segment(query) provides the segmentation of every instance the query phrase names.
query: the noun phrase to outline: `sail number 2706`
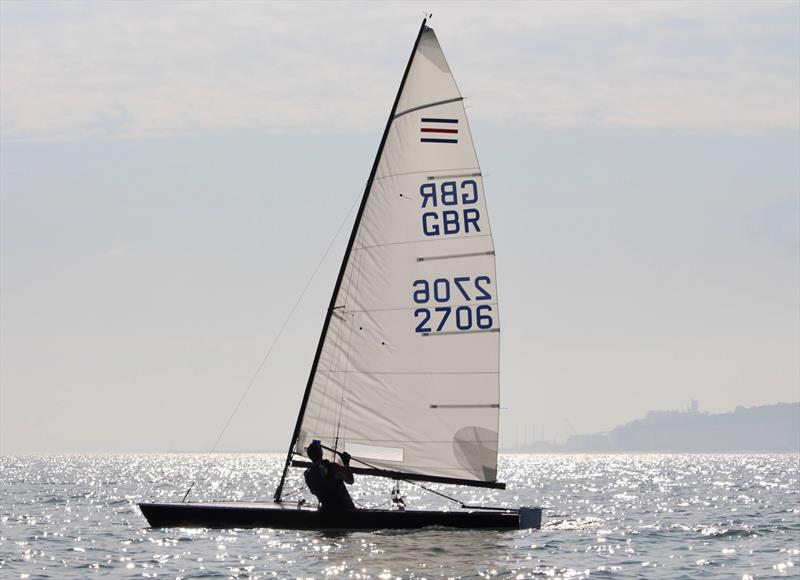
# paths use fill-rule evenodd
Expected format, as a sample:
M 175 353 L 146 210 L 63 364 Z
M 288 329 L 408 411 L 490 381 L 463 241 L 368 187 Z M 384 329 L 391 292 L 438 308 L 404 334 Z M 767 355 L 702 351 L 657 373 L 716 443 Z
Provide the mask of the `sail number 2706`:
M 461 331 L 491 329 L 494 323 L 491 304 L 451 306 L 444 305 L 454 299 L 462 299 L 468 301 L 487 301 L 493 299 L 490 291 L 491 279 L 484 275 L 475 277 L 465 276 L 457 276 L 453 278 L 438 278 L 432 281 L 421 279 L 413 281 L 413 301 L 420 305 L 433 303 L 433 307 L 422 307 L 415 309 L 414 315 L 417 322 L 415 330 L 418 333 L 432 333 L 452 330 Z

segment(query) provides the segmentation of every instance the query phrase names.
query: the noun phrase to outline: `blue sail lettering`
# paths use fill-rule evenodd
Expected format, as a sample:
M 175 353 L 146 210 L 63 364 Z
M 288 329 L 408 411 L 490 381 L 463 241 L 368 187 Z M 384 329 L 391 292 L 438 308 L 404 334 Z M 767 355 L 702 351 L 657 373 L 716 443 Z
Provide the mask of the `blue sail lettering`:
M 441 196 L 441 200 L 443 205 L 448 206 L 457 205 L 458 201 L 456 193 L 456 182 L 452 181 L 444 182 L 440 185 Z
M 476 208 L 467 208 L 455 209 L 460 205 L 465 206 L 477 204 L 479 198 L 477 181 L 470 179 L 459 182 L 453 181 L 445 181 L 439 184 L 432 182 L 422 183 L 419 189 L 421 209 L 445 207 L 454 208 L 441 211 L 427 211 L 422 214 L 422 229 L 425 236 L 432 236 L 481 233 L 480 220 L 480 211 Z
M 423 183 L 420 188 L 420 194 L 422 198 L 422 202 L 421 207 L 423 208 L 427 207 L 429 199 L 432 203 L 432 207 L 437 207 L 436 192 L 436 188 L 435 183 Z
M 461 183 L 462 194 L 461 195 L 461 201 L 463 205 L 473 204 L 477 202 L 478 198 L 477 187 L 477 183 L 473 180 L 466 180 Z M 469 193 L 465 192 L 469 190 Z
M 424 212 L 422 216 L 423 231 L 426 236 L 434 236 L 439 235 L 440 231 L 438 223 L 437 224 L 438 214 L 435 212 Z
M 445 210 L 442 214 L 444 230 L 444 235 L 456 234 L 460 232 L 459 217 L 460 217 L 458 212 L 454 210 Z
M 415 333 L 425 334 L 460 331 L 491 330 L 495 325 L 494 306 L 485 302 L 494 298 L 491 278 L 487 275 L 471 276 L 467 275 L 432 279 L 415 279 L 412 284 L 412 299 L 418 307 L 414 309 L 414 317 L 416 321 Z
M 481 232 L 478 222 L 480 215 L 478 210 L 474 208 L 470 208 L 463 210 L 464 224 L 464 229 L 465 233 L 470 233 L 470 224 L 473 225 L 476 232 Z

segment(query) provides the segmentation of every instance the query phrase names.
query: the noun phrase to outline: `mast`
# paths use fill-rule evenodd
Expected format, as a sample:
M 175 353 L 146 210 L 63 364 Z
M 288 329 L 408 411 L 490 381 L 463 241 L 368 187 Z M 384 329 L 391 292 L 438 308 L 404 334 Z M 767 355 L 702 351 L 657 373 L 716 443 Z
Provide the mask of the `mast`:
M 363 194 L 335 284 L 308 379 L 288 451 L 282 474 L 274 495 L 274 502 L 280 503 L 287 472 L 292 463 L 293 449 L 298 438 L 303 418 L 325 341 L 326 334 L 334 311 L 336 298 L 340 289 L 351 252 L 382 155 L 403 89 L 421 38 L 426 26 L 427 15 L 423 20 L 416 38 L 384 129 L 383 135 Z

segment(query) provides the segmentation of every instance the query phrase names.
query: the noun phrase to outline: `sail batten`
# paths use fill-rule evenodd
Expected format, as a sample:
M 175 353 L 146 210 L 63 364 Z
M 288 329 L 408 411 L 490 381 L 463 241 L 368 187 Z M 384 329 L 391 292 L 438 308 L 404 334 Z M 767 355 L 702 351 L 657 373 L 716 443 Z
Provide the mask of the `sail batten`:
M 374 248 L 377 248 L 391 246 L 405 244 L 418 244 L 428 242 L 435 242 L 439 244 L 443 242 L 447 242 L 447 240 L 407 240 L 405 241 L 397 241 L 370 245 L 353 248 L 354 251 L 367 250 Z M 491 234 L 484 234 L 486 235 L 471 236 L 471 239 L 485 237 L 491 237 Z M 487 255 L 493 255 L 494 250 L 488 250 L 484 253 Z
M 372 468 L 361 472 L 375 475 L 498 487 L 496 482 L 499 408 L 499 323 L 494 250 L 484 196 L 483 181 L 461 96 L 433 30 L 423 25 L 387 124 L 331 302 L 336 307 L 327 317 L 296 431 L 291 453 L 302 455 L 313 440 L 353 456 L 355 462 L 367 460 Z
M 389 375 L 404 374 L 427 375 L 435 375 L 439 374 L 448 375 L 475 374 L 498 374 L 500 371 L 486 371 L 482 372 L 470 371 L 415 371 L 367 371 L 345 370 L 319 370 L 318 373 L 330 373 L 328 374 L 342 373 L 372 375 Z
M 376 176 L 375 180 L 379 180 L 410 175 L 425 174 L 435 170 L 435 168 L 431 168 L 427 169 L 423 169 L 419 170 Z M 478 170 L 481 168 L 475 167 L 450 168 L 451 171 L 461 171 Z M 445 176 L 439 175 L 441 176 L 427 176 L 430 180 L 447 178 L 448 177 L 456 177 L 454 178 L 462 177 L 461 175 Z M 480 172 L 470 175 L 464 175 L 464 177 L 476 177 L 481 176 Z
M 455 102 L 462 101 L 464 98 L 460 96 L 453 98 L 421 105 L 411 108 L 395 114 L 394 117 L 395 119 L 406 114 L 424 109 Z

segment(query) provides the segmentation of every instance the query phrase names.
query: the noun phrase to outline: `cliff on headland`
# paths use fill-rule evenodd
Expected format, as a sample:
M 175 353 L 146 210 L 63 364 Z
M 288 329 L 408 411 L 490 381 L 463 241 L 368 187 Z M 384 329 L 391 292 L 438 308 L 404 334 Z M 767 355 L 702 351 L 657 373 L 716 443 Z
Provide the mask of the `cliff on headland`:
M 576 435 L 569 438 L 562 450 L 572 452 L 800 452 L 800 403 L 784 403 L 746 408 L 738 407 L 732 413 L 712 414 L 699 411 L 697 404 L 694 400 L 687 411 L 650 411 L 644 418 L 617 427 L 609 432 L 584 435 Z

